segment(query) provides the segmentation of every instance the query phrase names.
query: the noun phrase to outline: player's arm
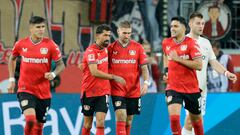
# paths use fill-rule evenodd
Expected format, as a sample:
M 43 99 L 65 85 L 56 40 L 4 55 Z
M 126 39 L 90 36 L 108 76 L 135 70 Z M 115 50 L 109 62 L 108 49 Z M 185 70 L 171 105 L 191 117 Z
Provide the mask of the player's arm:
M 115 81 L 120 83 L 124 85 L 126 84 L 125 80 L 121 77 L 116 75 L 106 73 L 97 69 L 97 64 L 93 63 L 89 64 L 88 66 L 92 75 L 98 78 L 100 78 L 110 80 L 115 80 Z
M 58 75 L 65 69 L 65 66 L 63 61 L 62 58 L 57 61 L 56 62 L 56 67 L 54 71 L 52 72 L 46 72 L 44 75 L 44 77 L 50 81 L 52 80 Z
M 178 56 L 177 52 L 176 51 L 172 51 L 169 53 L 169 57 L 173 60 L 189 68 L 197 70 L 201 70 L 202 68 L 202 57 L 197 57 L 192 60 L 184 59 Z
M 212 68 L 216 71 L 221 74 L 224 74 L 227 78 L 228 76 L 228 79 L 232 80 L 234 84 L 237 80 L 237 76 L 234 74 L 230 72 L 220 63 L 215 59 L 214 60 L 210 60 L 209 62 Z
M 150 86 L 149 77 L 149 71 L 147 65 L 145 64 L 146 65 L 142 65 L 141 68 L 142 72 L 142 76 L 144 81 L 141 91 L 141 95 L 145 95 L 147 92 L 149 84 Z
M 164 52 L 163 59 L 163 65 L 164 69 L 163 74 L 164 72 L 163 79 L 165 82 L 166 82 L 168 78 L 168 58 L 166 54 Z
M 8 91 L 9 93 L 13 93 L 14 92 L 15 84 L 15 78 L 14 77 L 16 65 L 16 58 L 18 57 L 16 57 L 11 54 L 9 58 L 8 66 L 9 76 L 9 82 Z

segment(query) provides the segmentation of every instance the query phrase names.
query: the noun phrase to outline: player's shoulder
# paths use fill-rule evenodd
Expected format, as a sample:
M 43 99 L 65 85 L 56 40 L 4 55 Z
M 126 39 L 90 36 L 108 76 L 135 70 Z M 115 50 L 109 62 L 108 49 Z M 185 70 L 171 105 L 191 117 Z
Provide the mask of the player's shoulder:
M 85 51 L 85 53 L 91 53 L 96 51 L 96 45 L 94 44 L 90 44 L 92 45 L 89 45 Z
M 172 42 L 173 38 L 171 37 L 163 39 L 162 44 L 170 44 L 168 43 Z
M 19 39 L 16 43 L 15 41 L 15 45 L 24 43 L 29 42 L 29 37 L 25 37 L 21 39 Z

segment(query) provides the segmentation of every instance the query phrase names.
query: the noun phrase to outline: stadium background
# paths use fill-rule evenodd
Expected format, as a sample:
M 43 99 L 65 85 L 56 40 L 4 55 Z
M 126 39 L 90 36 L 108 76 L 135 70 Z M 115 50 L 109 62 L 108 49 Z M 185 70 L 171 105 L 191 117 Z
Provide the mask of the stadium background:
M 155 48 L 154 51 L 161 67 L 161 39 L 168 36 L 168 18 L 170 18 L 168 12 L 171 8 L 172 2 L 178 5 L 176 12 L 179 15 L 186 17 L 193 11 L 198 9 L 206 0 L 159 0 L 157 7 L 158 16 L 161 21 L 160 26 L 159 41 L 154 42 L 152 38 L 154 36 L 150 31 L 150 24 L 146 23 L 146 18 L 147 14 L 140 14 L 150 9 L 144 6 L 153 0 L 134 0 L 130 1 L 118 0 L 114 1 L 108 0 L 101 0 L 97 5 L 103 7 L 96 7 L 96 11 L 90 9 L 95 7 L 89 0 L 0 0 L 0 90 L 5 93 L 8 81 L 7 60 L 15 41 L 28 35 L 28 21 L 31 15 L 39 15 L 45 17 L 48 22 L 46 36 L 53 38 L 56 43 L 60 46 L 66 66 L 65 70 L 61 75 L 62 80 L 60 85 L 57 89 L 53 99 L 53 108 L 50 112 L 52 117 L 49 117 L 49 126 L 44 129 L 45 134 L 76 134 L 80 132 L 82 121 L 82 115 L 79 110 L 80 106 L 79 96 L 81 77 L 81 72 L 77 66 L 81 61 L 84 51 L 88 45 L 94 41 L 94 30 L 98 23 L 110 23 L 114 29 L 119 20 L 128 19 L 133 23 L 134 34 L 133 38 L 137 40 L 140 38 L 148 39 Z M 207 114 L 205 118 L 204 127 L 207 135 L 236 134 L 240 134 L 237 129 L 240 123 L 240 109 L 239 100 L 240 95 L 237 93 L 212 93 L 208 98 Z M 156 94 L 149 94 L 143 97 L 143 108 L 141 116 L 136 117 L 132 134 L 136 135 L 143 134 L 141 135 L 170 134 L 169 124 L 166 106 L 164 103 L 164 97 L 162 93 Z M 239 18 L 240 2 L 237 0 L 225 0 L 224 3 L 230 9 L 231 15 L 230 31 L 220 38 L 224 52 L 231 55 L 234 63 L 236 73 L 240 79 L 240 37 Z M 19 119 L 19 110 L 15 94 L 1 94 L 0 97 L 0 134 L 10 134 L 9 130 L 14 134 L 19 134 L 19 130 L 22 130 L 23 121 Z M 107 122 L 109 134 L 114 134 L 114 116 L 111 108 Z M 234 86 L 234 91 L 240 91 L 240 80 Z M 113 39 L 116 38 L 116 30 L 114 30 Z M 120 7 L 124 7 L 122 11 Z

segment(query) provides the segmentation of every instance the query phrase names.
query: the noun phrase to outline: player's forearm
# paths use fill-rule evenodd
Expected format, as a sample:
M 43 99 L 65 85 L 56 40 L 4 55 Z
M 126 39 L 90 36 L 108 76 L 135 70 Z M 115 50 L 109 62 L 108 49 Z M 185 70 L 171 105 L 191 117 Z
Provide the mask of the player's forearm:
M 8 64 L 9 78 L 14 77 L 15 70 L 16 66 L 16 58 L 11 55 L 10 55 Z
M 53 72 L 57 75 L 59 75 L 65 68 L 65 66 L 62 59 L 56 62 L 56 68 Z
M 196 70 L 201 70 L 202 68 L 202 60 L 198 59 L 192 60 L 179 59 L 175 62 L 177 62 L 189 68 Z
M 142 76 L 144 81 L 147 80 L 149 80 L 149 73 L 147 65 L 143 65 L 142 67 L 141 65 L 142 72 Z
M 114 79 L 114 75 L 103 72 L 99 70 L 98 70 L 91 72 L 92 75 L 98 78 L 100 78 L 110 80 Z
M 163 58 L 163 65 L 164 67 L 168 67 L 168 59 L 166 55 L 164 53 Z
M 220 63 L 216 60 L 211 60 L 210 63 L 211 67 L 216 71 L 221 74 L 222 74 L 226 73 L 224 72 L 228 70 Z

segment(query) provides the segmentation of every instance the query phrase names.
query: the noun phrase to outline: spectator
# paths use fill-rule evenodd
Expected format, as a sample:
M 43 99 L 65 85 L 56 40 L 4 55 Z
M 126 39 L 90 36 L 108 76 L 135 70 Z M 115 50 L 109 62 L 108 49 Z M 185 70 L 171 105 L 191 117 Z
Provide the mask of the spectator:
M 218 73 L 217 71 L 213 70 L 211 66 L 208 66 L 208 82 L 207 87 L 210 93 L 211 92 L 226 92 L 231 90 L 233 86 L 233 85 L 232 81 L 228 80 L 228 78 L 224 75 Z M 224 54 L 221 50 L 220 46 L 220 42 L 219 41 L 215 41 L 212 43 L 212 47 L 215 54 L 217 58 L 217 59 L 229 72 L 234 73 L 233 64 L 230 56 L 226 54 Z

